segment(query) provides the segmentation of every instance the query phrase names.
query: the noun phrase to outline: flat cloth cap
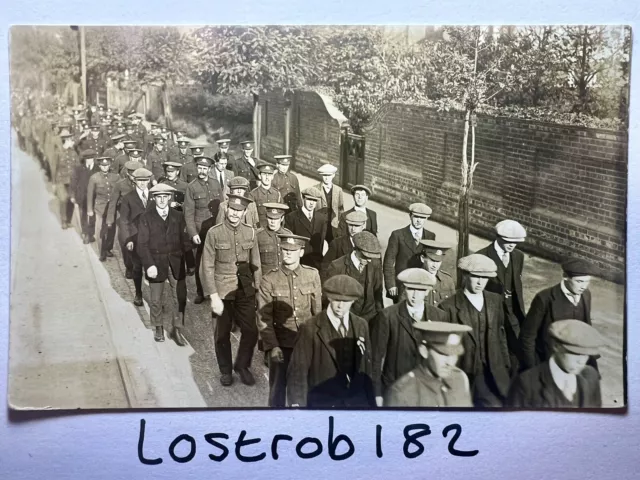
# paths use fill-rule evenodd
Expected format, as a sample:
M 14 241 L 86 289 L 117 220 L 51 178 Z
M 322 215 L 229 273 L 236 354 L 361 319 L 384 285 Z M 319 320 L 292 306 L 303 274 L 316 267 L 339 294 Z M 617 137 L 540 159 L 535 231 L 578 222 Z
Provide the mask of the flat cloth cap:
M 597 273 L 597 269 L 590 263 L 582 259 L 576 258 L 572 258 L 565 261 L 562 265 L 562 270 L 568 277 L 587 276 L 595 275 Z
M 95 158 L 97 155 L 96 151 L 95 151 L 91 149 L 88 149 L 81 152 L 81 157 L 82 159 Z
M 369 232 L 363 231 L 353 236 L 354 247 L 358 250 L 365 256 L 369 258 L 381 258 L 381 249 L 380 244 L 376 236 Z
M 229 189 L 240 189 L 238 188 L 248 189 L 250 185 L 249 180 L 241 176 L 236 176 L 229 180 L 228 185 Z
M 364 290 L 362 285 L 355 279 L 347 275 L 336 275 L 326 280 L 323 289 L 324 293 L 329 300 L 338 301 L 354 301 L 360 298 L 364 295 Z
M 459 259 L 458 264 L 458 268 L 467 272 L 474 276 L 490 278 L 497 276 L 497 267 L 494 261 L 490 258 L 481 254 L 476 253 Z
M 549 336 L 564 347 L 568 352 L 580 355 L 599 355 L 599 350 L 604 344 L 604 340 L 600 334 L 595 328 L 580 320 L 572 319 L 562 320 L 553 322 L 549 328 Z
M 258 165 L 258 169 L 260 173 L 266 173 L 271 174 L 275 173 L 275 168 L 271 165 L 267 163 L 265 163 Z
M 318 200 L 320 200 L 321 196 L 321 193 L 317 188 L 313 187 L 308 187 L 301 192 L 302 196 L 308 198 Z
M 172 194 L 177 190 L 169 185 L 161 183 L 156 184 L 156 185 L 149 189 L 149 193 L 152 195 L 168 194 Z
M 367 219 L 367 215 L 363 212 L 354 210 L 354 211 L 348 213 L 345 217 L 345 222 L 350 225 L 362 225 L 366 224 Z
M 464 352 L 462 341 L 463 334 L 472 330 L 471 326 L 453 323 L 434 321 L 420 321 L 413 324 L 414 328 L 421 331 L 422 335 L 422 343 L 444 355 L 462 355 Z
M 325 164 L 323 165 L 317 169 L 317 172 L 321 175 L 331 175 L 336 173 L 338 168 L 330 164 Z
M 285 250 L 292 250 L 290 251 L 298 250 L 305 247 L 310 238 L 293 234 L 285 233 L 281 234 L 277 234 L 281 241 L 280 247 Z
M 193 155 L 199 155 L 203 153 L 204 149 L 204 147 L 202 146 L 192 146 L 188 147 L 191 149 Z
M 213 160 L 209 157 L 203 156 L 196 156 L 195 161 L 196 165 L 209 167 L 213 164 Z
M 177 162 L 167 161 L 162 164 L 166 171 L 174 171 L 179 170 L 182 166 L 183 165 Z
M 442 261 L 447 251 L 453 246 L 439 242 L 435 240 L 421 240 L 420 243 L 422 246 L 422 254 L 434 261 Z
M 278 164 L 289 165 L 291 160 L 292 156 L 293 155 L 275 155 L 274 158 Z
M 253 201 L 246 197 L 240 195 L 228 194 L 228 207 L 237 210 L 242 211 L 246 210 L 247 206 Z
M 282 217 L 286 212 L 290 208 L 286 205 L 281 203 L 271 202 L 267 202 L 262 205 L 266 210 L 266 215 L 268 218 L 277 219 Z
M 509 243 L 515 243 L 524 242 L 527 235 L 525 228 L 517 221 L 507 219 L 500 222 L 496 224 L 495 229 L 497 234 L 505 241 Z
M 350 190 L 352 195 L 357 191 L 362 191 L 366 192 L 367 195 L 370 196 L 372 192 L 371 192 L 370 188 L 364 185 L 354 185 Z
M 397 275 L 397 280 L 405 285 L 406 288 L 418 290 L 425 290 L 436 285 L 436 278 L 425 270 L 421 268 L 409 268 L 404 270 Z
M 99 157 L 96 159 L 96 163 L 99 165 L 110 165 L 112 162 L 114 160 L 110 157 Z
M 143 164 L 141 162 L 133 160 L 130 160 L 125 163 L 124 167 L 128 170 L 130 171 L 134 171 L 140 168 L 143 168 Z
M 409 206 L 409 212 L 415 216 L 422 217 L 426 218 L 432 214 L 432 209 L 424 203 L 414 203 Z
M 148 170 L 145 168 L 138 168 L 138 169 L 134 171 L 132 176 L 136 179 L 149 179 L 153 176 L 152 172 Z

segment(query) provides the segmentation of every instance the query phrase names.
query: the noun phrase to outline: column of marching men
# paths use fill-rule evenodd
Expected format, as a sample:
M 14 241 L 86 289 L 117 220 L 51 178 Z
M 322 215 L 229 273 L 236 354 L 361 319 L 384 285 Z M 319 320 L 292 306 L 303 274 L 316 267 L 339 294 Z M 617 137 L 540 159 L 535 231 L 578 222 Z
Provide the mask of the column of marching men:
M 525 256 L 516 248 L 527 238 L 524 226 L 509 218 L 495 225 L 495 240 L 481 250 L 458 260 L 461 287 L 457 289 L 452 275 L 439 268 L 451 245 L 440 241 L 427 228 L 432 209 L 421 202 L 407 208 L 407 226 L 392 232 L 384 255 L 378 237 L 378 215 L 366 205 L 372 192 L 365 184 L 351 187 L 355 207 L 345 212 L 342 188 L 332 183 L 338 168 L 327 163 L 317 170 L 323 182 L 301 191 L 298 180 L 289 170 L 291 155 L 275 155 L 275 165 L 254 159 L 252 141 L 241 142 L 242 156 L 236 158 L 229 153 L 230 139 L 219 139 L 214 156 L 205 155 L 205 146 L 193 145 L 182 134 L 153 124 L 147 131 L 136 112 L 119 112 L 97 105 L 53 112 L 21 106 L 12 117 L 21 148 L 40 159 L 59 199 L 62 229 L 68 228 L 75 208 L 79 211 L 83 243 L 97 242 L 100 261 L 109 261 L 117 237 L 126 273 L 135 285 L 134 305 L 142 307 L 142 278 L 148 280 L 150 316 L 156 342 L 165 341 L 165 327 L 177 345 L 185 346 L 186 276 L 196 275 L 195 304 L 210 302 L 214 329 L 214 342 L 221 385 L 230 387 L 235 375 L 247 386 L 255 383 L 251 369 L 256 344 L 269 370 L 269 407 L 401 407 L 600 407 L 600 378 L 596 362 L 604 340 L 591 325 L 589 282 L 596 269 L 584 260 L 569 257 L 562 265 L 563 275 L 554 286 L 539 292 L 525 312 L 522 281 Z M 230 333 L 239 328 L 241 341 L 233 359 Z M 384 308 L 385 295 L 394 303 Z

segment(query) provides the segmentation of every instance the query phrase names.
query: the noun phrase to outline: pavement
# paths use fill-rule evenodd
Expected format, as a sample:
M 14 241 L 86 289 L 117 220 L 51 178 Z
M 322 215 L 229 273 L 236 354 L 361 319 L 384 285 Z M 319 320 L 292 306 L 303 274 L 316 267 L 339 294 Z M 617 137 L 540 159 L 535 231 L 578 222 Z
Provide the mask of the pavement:
M 243 386 L 237 378 L 232 388 L 221 387 L 214 353 L 212 320 L 208 304 L 195 305 L 191 302 L 195 295 L 195 278 L 187 277 L 189 297 L 185 335 L 190 345 L 180 348 L 171 340 L 156 344 L 149 325 L 148 304 L 143 309 L 133 306 L 133 282 L 125 279 L 117 241 L 113 251 L 116 256 L 103 263 L 98 261 L 95 244 L 83 245 L 76 231 L 60 229 L 55 199 L 36 161 L 18 149 L 14 141 L 12 161 L 12 289 L 11 308 L 9 398 L 11 406 L 18 409 L 137 408 L 265 407 L 268 393 L 267 371 L 260 352 L 255 353 L 252 369 L 257 383 L 252 387 Z M 623 406 L 623 337 L 624 287 L 595 278 L 591 284 L 593 325 L 606 337 L 607 345 L 600 361 L 604 406 Z M 527 307 L 537 291 L 559 282 L 561 267 L 543 259 L 526 255 L 523 279 L 525 300 Z M 384 249 L 391 231 L 406 225 L 409 216 L 403 211 L 373 202 L 369 206 L 378 212 L 381 243 Z M 427 227 L 440 239 L 456 245 L 456 231 L 430 221 Z M 454 273 L 455 252 L 450 251 L 442 268 Z M 470 242 L 474 251 L 490 242 L 472 235 Z M 315 180 L 300 176 L 301 188 L 316 184 Z M 345 193 L 345 208 L 352 207 L 352 197 Z M 237 349 L 238 337 L 232 333 L 232 348 Z M 148 286 L 143 285 L 143 297 L 148 299 Z

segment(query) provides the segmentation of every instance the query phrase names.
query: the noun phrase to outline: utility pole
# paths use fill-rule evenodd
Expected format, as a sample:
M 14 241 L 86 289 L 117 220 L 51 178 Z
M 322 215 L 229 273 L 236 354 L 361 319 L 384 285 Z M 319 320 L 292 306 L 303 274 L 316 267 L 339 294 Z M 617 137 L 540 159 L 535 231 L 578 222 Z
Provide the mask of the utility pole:
M 83 95 L 83 101 L 85 104 L 89 104 L 87 97 L 87 83 L 86 60 L 85 35 L 85 26 L 79 26 L 80 44 L 81 75 L 81 79 Z

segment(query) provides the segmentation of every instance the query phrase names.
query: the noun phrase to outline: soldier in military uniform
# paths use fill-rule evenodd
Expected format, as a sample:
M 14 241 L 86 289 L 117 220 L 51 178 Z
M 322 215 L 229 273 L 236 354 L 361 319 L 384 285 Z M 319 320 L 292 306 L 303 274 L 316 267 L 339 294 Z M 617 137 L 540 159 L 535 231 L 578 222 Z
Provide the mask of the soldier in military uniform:
M 113 133 L 110 137 L 111 142 L 111 146 L 105 149 L 102 156 L 113 158 L 112 169 L 115 173 L 119 174 L 122 167 L 128 160 L 126 155 L 124 151 L 124 141 L 123 143 L 124 136 L 123 134 Z M 120 157 L 125 160 L 121 165 L 118 162 Z
M 149 126 L 149 129 L 143 139 L 144 143 L 144 147 L 145 155 L 146 156 L 153 150 L 155 143 L 156 137 L 161 137 L 160 133 L 160 129 L 159 125 L 155 123 L 151 123 Z
M 230 171 L 233 164 L 236 158 L 229 152 L 230 142 L 231 140 L 228 138 L 222 138 L 224 139 L 215 140 L 219 150 L 215 153 L 219 153 L 222 155 L 226 155 L 228 162 L 228 167 Z
M 102 153 L 106 147 L 105 141 L 100 135 L 100 125 L 92 125 L 90 128 L 90 132 L 89 136 L 85 138 L 80 142 L 79 147 L 82 150 L 90 149 L 95 151 L 98 155 L 102 155 Z
M 167 161 L 163 163 L 164 175 L 161 176 L 158 183 L 168 185 L 174 188 L 175 190 L 172 201 L 170 203 L 170 207 L 182 212 L 186 192 L 188 185 L 187 183 L 179 177 L 180 171 L 182 164 L 177 162 Z
M 169 159 L 165 147 L 166 141 L 161 135 L 156 135 L 154 138 L 154 148 L 146 155 L 147 163 L 155 178 L 159 179 L 163 176 L 164 172 L 163 164 Z
M 290 231 L 282 226 L 284 215 L 288 209 L 286 205 L 278 203 L 266 203 L 265 207 L 267 211 L 267 221 L 265 226 L 258 229 L 257 232 L 262 272 L 267 272 L 274 269 L 279 268 L 282 261 L 280 246 L 281 238 L 281 234 L 291 234 Z
M 447 316 L 440 310 L 424 301 L 435 284 L 435 279 L 422 269 L 416 268 L 410 268 L 402 271 L 397 278 L 398 283 L 402 284 L 407 293 L 406 297 L 398 303 L 388 307 L 379 312 L 370 322 L 373 358 L 373 379 L 376 395 L 376 402 L 380 407 L 385 392 L 397 379 L 418 365 L 418 350 L 421 340 L 419 333 L 412 329 L 412 323 L 426 321 L 447 321 Z
M 310 239 L 287 233 L 278 234 L 283 261 L 275 268 L 264 270 L 258 297 L 258 323 L 263 346 L 268 355 L 269 379 L 269 407 L 286 407 L 286 375 L 300 325 L 321 312 L 321 298 L 322 294 L 320 278 L 317 269 L 299 264 L 306 242 Z M 268 208 L 269 216 L 272 208 Z
M 73 215 L 74 205 L 70 199 L 72 195 L 71 188 L 71 177 L 74 170 L 79 164 L 79 158 L 74 148 L 73 139 L 73 135 L 67 131 L 60 135 L 63 140 L 63 152 L 58 163 L 55 176 L 56 194 L 59 202 L 61 223 L 62 229 L 67 229 L 71 221 Z
M 193 157 L 191 162 L 185 162 L 181 171 L 181 178 L 187 182 L 187 183 L 191 183 L 198 175 L 198 169 L 197 162 L 198 158 L 203 157 L 204 147 L 200 146 L 191 146 L 190 149 Z
M 196 159 L 198 171 L 198 177 L 187 186 L 183 208 L 188 233 L 193 242 L 196 247 L 196 277 L 197 295 L 193 302 L 199 304 L 204 301 L 203 288 L 199 272 L 204 240 L 200 236 L 202 222 L 209 218 L 211 214 L 209 207 L 210 202 L 219 199 L 220 192 L 216 188 L 209 176 L 209 170 L 212 164 L 212 158 L 201 156 Z
M 224 222 L 210 229 L 204 242 L 200 271 L 204 296 L 211 296 L 211 305 L 215 326 L 215 349 L 223 386 L 229 386 L 233 383 L 230 333 L 233 319 L 240 328 L 241 336 L 233 369 L 238 373 L 243 383 L 247 385 L 253 385 L 255 381 L 249 369 L 258 337 L 258 330 L 256 320 L 256 291 L 260 288 L 261 275 L 260 258 L 255 230 L 241 221 L 243 213 L 250 201 L 245 197 L 230 194 Z
M 259 171 L 257 167 L 257 160 L 252 156 L 254 148 L 252 141 L 243 141 L 241 145 L 243 155 L 239 158 L 235 159 L 231 164 L 231 168 L 234 173 L 234 176 L 241 176 L 249 180 L 250 186 L 250 191 L 257 187 L 259 179 Z
M 71 201 L 78 206 L 80 215 L 83 243 L 87 244 L 95 241 L 95 217 L 88 216 L 87 203 L 87 191 L 90 177 L 94 174 L 99 172 L 100 170 L 95 160 L 97 155 L 95 151 L 91 150 L 86 150 L 81 153 L 82 162 L 76 166 L 72 173 L 70 185 Z
M 283 202 L 289 206 L 290 211 L 296 211 L 302 203 L 302 198 L 299 183 L 297 176 L 289 171 L 292 155 L 275 155 L 276 165 L 277 170 L 274 176 L 272 185 L 280 192 Z
M 246 178 L 238 176 L 239 177 L 234 177 L 228 182 L 229 192 L 231 194 L 245 196 L 246 193 L 249 187 L 249 182 Z M 258 215 L 257 208 L 254 202 L 251 202 L 247 207 L 244 214 L 243 221 L 244 223 L 258 229 Z M 225 217 L 227 209 L 228 201 L 226 200 L 220 204 L 216 217 L 215 224 L 219 224 L 222 223 Z
M 422 252 L 409 262 L 410 268 L 423 268 L 426 272 L 435 277 L 436 283 L 425 300 L 431 305 L 436 306 L 442 301 L 455 293 L 456 287 L 453 277 L 447 272 L 442 270 L 441 266 L 447 251 L 451 246 L 435 240 L 421 240 Z M 400 300 L 404 299 L 404 291 L 400 295 Z
M 177 142 L 177 146 L 173 150 L 169 151 L 169 159 L 170 161 L 182 164 L 184 166 L 193 163 L 194 159 L 192 154 L 188 147 L 190 142 L 185 138 L 178 138 Z
M 418 348 L 420 358 L 419 363 L 415 368 L 398 379 L 386 392 L 384 400 L 384 406 L 393 407 L 472 407 L 469 379 L 464 372 L 456 366 L 459 356 L 463 354 L 462 336 L 472 329 L 467 326 L 435 321 L 421 321 L 413 323 L 412 327 L 422 339 Z
M 263 226 L 266 225 L 266 209 L 263 205 L 266 203 L 279 203 L 281 200 L 281 195 L 279 191 L 272 186 L 273 175 L 275 171 L 271 165 L 265 163 L 258 166 L 260 181 L 260 185 L 258 186 L 249 193 L 247 197 L 255 202 L 258 212 L 259 226 Z
M 107 224 L 109 228 L 113 228 L 114 222 L 117 227 L 117 232 L 118 240 L 121 250 L 123 262 L 125 266 L 125 278 L 129 279 L 133 279 L 133 264 L 130 253 L 126 246 L 127 242 L 124 230 L 121 225 L 119 211 L 121 202 L 124 196 L 136 189 L 136 186 L 133 175 L 136 170 L 143 167 L 140 162 L 130 160 L 125 165 L 123 169 L 126 175 L 118 180 L 114 186 L 112 194 L 112 199 L 109 203 L 107 215 Z
M 327 251 L 323 258 L 321 272 L 325 272 L 331 262 L 345 255 L 350 255 L 354 248 L 353 237 L 365 229 L 367 217 L 363 212 L 355 211 L 350 211 L 345 218 L 345 223 L 347 226 L 347 234 L 334 239 L 330 243 Z
M 99 260 L 103 262 L 109 257 L 113 257 L 112 251 L 115 235 L 115 230 L 112 225 L 108 223 L 108 205 L 113 199 L 113 192 L 115 184 L 119 181 L 118 173 L 110 172 L 110 168 L 112 160 L 110 157 L 98 157 L 96 161 L 101 171 L 92 175 L 88 183 L 87 204 L 87 215 L 92 216 L 95 214 L 96 234 L 98 241 Z
M 135 133 L 139 138 L 143 140 L 147 135 L 147 130 L 142 121 L 144 116 L 135 112 L 130 117 L 135 129 Z
M 144 141 L 142 137 L 136 133 L 136 126 L 130 122 L 125 122 L 125 141 L 135 141 L 135 147 L 141 149 L 142 154 L 144 152 L 143 147 Z

